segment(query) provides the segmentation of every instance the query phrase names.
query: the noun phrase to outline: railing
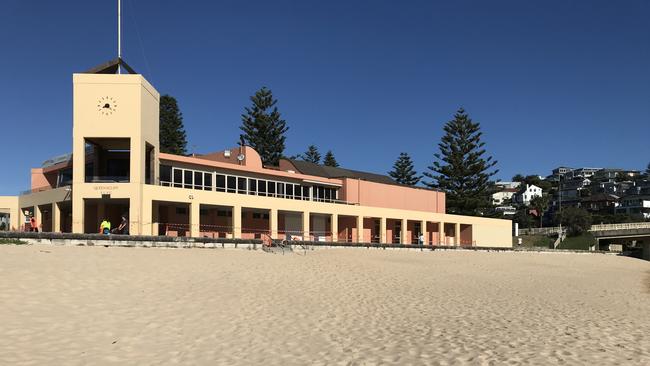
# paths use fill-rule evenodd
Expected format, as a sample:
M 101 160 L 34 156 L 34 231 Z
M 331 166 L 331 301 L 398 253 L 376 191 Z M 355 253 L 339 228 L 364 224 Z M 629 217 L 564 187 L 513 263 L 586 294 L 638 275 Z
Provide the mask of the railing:
M 589 231 L 621 230 L 640 229 L 650 228 L 650 222 L 638 222 L 636 223 L 605 224 L 593 225 L 590 227 Z M 520 235 L 547 235 L 556 234 L 560 233 L 560 227 L 546 227 L 542 228 L 537 228 L 519 229 Z
M 178 183 L 174 183 L 170 181 L 159 180 L 159 186 L 187 189 L 209 191 L 224 193 L 258 196 L 263 197 L 277 198 L 299 200 L 328 203 L 351 205 L 359 205 L 359 202 L 352 202 L 336 199 L 328 199 L 297 195 L 290 196 L 292 195 L 278 193 L 260 192 L 250 191 L 247 189 L 234 189 L 231 191 L 226 190 L 224 191 L 210 187 L 199 185 L 185 185 Z
M 85 178 L 85 182 L 88 183 L 128 183 L 129 181 L 129 176 L 86 176 Z
M 560 227 L 544 227 L 542 228 L 537 228 L 519 229 L 519 234 L 522 235 L 547 235 L 556 234 L 560 232 Z
M 650 222 L 639 222 L 635 223 L 628 223 L 614 224 L 592 225 L 589 231 L 619 230 L 642 229 L 650 228 Z

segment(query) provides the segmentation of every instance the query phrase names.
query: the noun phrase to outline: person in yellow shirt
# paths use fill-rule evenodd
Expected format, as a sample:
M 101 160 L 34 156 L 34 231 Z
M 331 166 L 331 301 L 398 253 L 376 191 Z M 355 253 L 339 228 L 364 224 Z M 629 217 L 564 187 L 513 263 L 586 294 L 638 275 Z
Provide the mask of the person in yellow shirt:
M 106 234 L 106 235 L 110 234 L 111 227 L 111 223 L 110 222 L 108 219 L 104 218 L 101 223 L 100 226 L 100 234 Z

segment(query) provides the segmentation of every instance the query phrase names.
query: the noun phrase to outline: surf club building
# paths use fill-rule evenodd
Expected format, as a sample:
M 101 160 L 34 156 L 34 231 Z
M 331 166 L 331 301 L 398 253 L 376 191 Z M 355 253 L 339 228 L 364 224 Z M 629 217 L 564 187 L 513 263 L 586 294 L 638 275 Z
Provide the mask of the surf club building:
M 414 244 L 458 246 L 511 247 L 511 221 L 445 214 L 445 194 L 436 190 L 400 185 L 387 176 L 340 168 L 328 167 L 297 160 L 281 159 L 279 166 L 264 166 L 257 152 L 249 146 L 237 146 L 204 155 L 182 156 L 159 152 L 159 92 L 119 58 L 86 72 L 73 74 L 73 153 L 46 161 L 42 166 L 31 170 L 31 190 L 18 196 L 0 197 L 0 211 L 12 230 L 28 230 L 30 218 L 34 217 L 40 232 L 98 233 L 101 220 L 107 218 L 116 227 L 123 216 L 128 216 L 129 234 L 222 238 L 259 238 L 360 243 Z M 130 73 L 115 74 L 118 66 Z

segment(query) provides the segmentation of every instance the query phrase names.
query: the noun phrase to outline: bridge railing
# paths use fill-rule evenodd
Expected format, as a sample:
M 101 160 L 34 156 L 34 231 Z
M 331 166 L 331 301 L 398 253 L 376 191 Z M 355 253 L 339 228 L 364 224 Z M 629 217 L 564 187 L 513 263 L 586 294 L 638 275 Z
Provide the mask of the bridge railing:
M 605 224 L 592 225 L 589 231 L 623 230 L 638 229 L 643 229 L 650 228 L 650 222 L 637 222 L 635 223 Z M 560 232 L 560 227 L 545 227 L 541 228 L 537 228 L 519 229 L 520 235 L 549 235 L 556 234 Z
M 638 222 L 636 223 L 630 223 L 610 224 L 596 225 L 592 225 L 590 231 L 595 231 L 618 230 L 642 229 L 650 228 L 650 222 Z

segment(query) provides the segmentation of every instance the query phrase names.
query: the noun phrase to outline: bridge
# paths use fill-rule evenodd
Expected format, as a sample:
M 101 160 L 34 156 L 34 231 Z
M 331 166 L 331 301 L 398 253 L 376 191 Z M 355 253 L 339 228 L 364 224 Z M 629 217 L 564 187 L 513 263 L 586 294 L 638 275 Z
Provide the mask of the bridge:
M 640 255 L 643 259 L 650 260 L 650 222 L 644 222 L 640 223 L 632 223 L 601 225 L 593 225 L 589 231 L 597 240 L 596 249 L 605 249 L 605 245 L 615 244 L 622 245 L 622 248 L 631 249 L 640 251 Z
M 591 248 L 595 250 L 609 250 L 611 245 L 620 245 L 620 250 L 632 251 L 639 252 L 635 254 L 647 260 L 650 260 L 650 222 L 637 222 L 635 223 L 610 224 L 592 225 L 589 230 L 596 240 L 596 244 Z M 563 229 L 559 227 L 547 227 L 541 228 L 519 229 L 520 235 L 556 235 L 561 233 Z

